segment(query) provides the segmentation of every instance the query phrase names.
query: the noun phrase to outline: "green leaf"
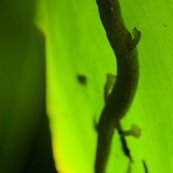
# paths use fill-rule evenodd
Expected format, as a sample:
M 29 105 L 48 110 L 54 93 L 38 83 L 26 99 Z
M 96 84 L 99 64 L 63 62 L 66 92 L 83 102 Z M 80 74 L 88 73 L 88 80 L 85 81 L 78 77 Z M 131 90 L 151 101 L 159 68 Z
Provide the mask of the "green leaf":
M 52 0 L 45 3 L 45 12 L 46 18 L 44 27 L 46 38 L 47 62 L 46 60 L 47 72 L 47 110 L 50 121 L 54 154 L 57 168 L 60 172 L 69 172 L 76 173 L 81 172 L 92 173 L 94 169 L 95 154 L 96 150 L 97 134 L 94 128 L 94 121 L 98 120 L 102 109 L 104 105 L 103 94 L 103 90 L 106 79 L 106 74 L 111 73 L 116 74 L 116 64 L 113 52 L 108 42 L 102 25 L 100 20 L 97 6 L 95 1 L 87 0 L 89 1 L 66 0 L 60 1 Z M 130 31 L 135 27 L 141 31 L 142 37 L 138 47 L 140 67 L 140 82 L 134 102 L 126 116 L 122 121 L 124 129 L 129 129 L 132 123 L 138 124 L 142 130 L 142 134 L 139 139 L 127 138 L 127 142 L 134 162 L 131 166 L 131 172 L 138 173 L 144 172 L 144 161 L 148 171 L 154 173 L 173 172 L 173 155 L 172 148 L 173 144 L 172 135 L 173 130 L 172 125 L 173 120 L 172 116 L 173 110 L 173 87 L 172 83 L 173 79 L 173 64 L 172 57 L 173 51 L 172 47 L 173 43 L 173 25 L 172 20 L 173 16 L 171 0 L 160 0 L 156 1 L 142 0 L 121 0 L 121 5 L 125 23 Z M 117 172 L 127 173 L 129 161 L 123 154 L 119 137 L 116 130 L 112 145 L 112 150 L 107 168 L 107 173 Z M 78 80 L 79 75 L 87 77 L 85 85 Z
M 0 1 L 0 19 L 1 23 L 0 32 L 0 104 L 0 172 L 3 173 L 18 173 L 22 172 L 26 164 L 30 147 L 33 141 L 34 136 L 42 115 L 45 114 L 45 67 L 44 44 L 44 40 L 41 35 L 33 24 L 33 20 L 35 3 L 33 0 L 24 1 L 20 0 L 14 1 Z

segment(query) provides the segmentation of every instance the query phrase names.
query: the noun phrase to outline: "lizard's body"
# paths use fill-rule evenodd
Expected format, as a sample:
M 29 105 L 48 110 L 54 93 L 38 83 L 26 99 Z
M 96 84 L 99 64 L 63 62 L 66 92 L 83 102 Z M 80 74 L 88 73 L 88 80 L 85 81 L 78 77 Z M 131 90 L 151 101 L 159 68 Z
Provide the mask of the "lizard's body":
M 98 125 L 98 141 L 96 158 L 95 169 L 95 173 L 104 173 L 105 171 L 106 164 L 110 151 L 111 144 L 112 138 L 114 132 L 114 128 L 119 128 L 115 125 L 119 124 L 119 120 L 125 115 L 129 108 L 133 100 L 136 90 L 138 82 L 139 74 L 139 69 L 137 49 L 136 46 L 139 41 L 140 37 L 140 32 L 134 29 L 134 40 L 130 33 L 126 28 L 123 21 L 118 0 L 96 0 L 99 8 L 100 17 L 103 25 L 106 31 L 107 37 L 114 52 L 116 57 L 117 67 L 117 75 L 115 84 L 102 112 L 100 118 Z

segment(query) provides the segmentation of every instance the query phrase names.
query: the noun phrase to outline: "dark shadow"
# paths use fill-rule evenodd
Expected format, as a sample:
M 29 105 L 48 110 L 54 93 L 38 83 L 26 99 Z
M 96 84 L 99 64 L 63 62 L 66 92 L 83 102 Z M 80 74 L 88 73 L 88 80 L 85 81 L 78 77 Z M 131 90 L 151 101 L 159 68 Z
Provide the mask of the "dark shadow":
M 29 153 L 27 161 L 24 169 L 22 173 L 58 173 L 55 168 L 55 164 L 54 163 L 52 149 L 51 143 L 51 139 L 48 119 L 45 113 L 42 117 L 38 126 L 32 142 Z

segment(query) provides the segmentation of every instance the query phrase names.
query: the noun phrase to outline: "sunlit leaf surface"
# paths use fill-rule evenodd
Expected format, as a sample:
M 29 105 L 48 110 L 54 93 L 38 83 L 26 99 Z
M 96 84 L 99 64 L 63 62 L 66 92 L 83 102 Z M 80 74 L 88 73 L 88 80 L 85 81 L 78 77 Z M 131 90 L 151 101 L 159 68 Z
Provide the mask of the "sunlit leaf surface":
M 102 25 L 99 16 L 96 2 L 90 0 L 86 1 L 68 0 L 59 1 L 55 0 L 47 0 L 45 4 L 45 13 L 46 47 L 47 59 L 46 63 L 47 69 L 47 110 L 50 122 L 54 155 L 57 169 L 63 173 L 93 173 L 95 157 L 97 134 L 94 128 L 94 122 L 98 121 L 100 113 L 104 105 L 103 94 L 103 88 L 106 81 L 106 74 L 111 73 L 116 74 L 116 64 L 113 52 L 108 42 Z M 127 138 L 128 145 L 134 162 L 131 166 L 131 172 L 135 173 L 144 172 L 144 166 L 151 173 L 173 172 L 173 140 L 172 138 L 173 128 L 172 124 L 173 120 L 173 87 L 172 83 L 173 79 L 173 62 L 172 58 L 173 54 L 173 0 L 157 0 L 152 1 L 148 0 L 121 0 L 122 10 L 125 22 L 130 31 L 136 26 L 142 33 L 142 37 L 138 47 L 139 52 L 140 70 L 140 82 L 134 102 L 126 117 L 122 121 L 124 129 L 129 129 L 132 123 L 138 124 L 142 131 L 141 137 L 137 139 L 130 137 Z M 112 150 L 107 168 L 107 173 L 119 172 L 117 173 L 127 173 L 129 161 L 123 154 L 117 132 L 115 130 L 115 135 L 112 145 Z M 86 83 L 79 81 L 79 75 L 86 78 Z

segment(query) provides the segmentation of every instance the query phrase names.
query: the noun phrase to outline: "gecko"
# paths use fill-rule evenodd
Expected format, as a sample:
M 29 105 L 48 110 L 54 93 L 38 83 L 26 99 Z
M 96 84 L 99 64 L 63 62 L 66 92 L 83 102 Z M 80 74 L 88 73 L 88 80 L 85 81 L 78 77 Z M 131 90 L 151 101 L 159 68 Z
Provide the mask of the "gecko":
M 120 7 L 119 0 L 96 0 L 98 7 L 101 21 L 106 32 L 107 38 L 114 52 L 116 58 L 117 68 L 117 72 L 116 81 L 103 109 L 97 126 L 97 130 L 98 134 L 96 155 L 95 166 L 95 173 L 105 173 L 107 161 L 109 156 L 113 134 L 115 128 L 121 130 L 120 120 L 124 117 L 131 105 L 135 95 L 138 83 L 139 77 L 139 67 L 137 45 L 139 41 L 142 33 L 135 28 L 133 30 L 133 37 L 127 29 L 124 23 L 122 16 Z

